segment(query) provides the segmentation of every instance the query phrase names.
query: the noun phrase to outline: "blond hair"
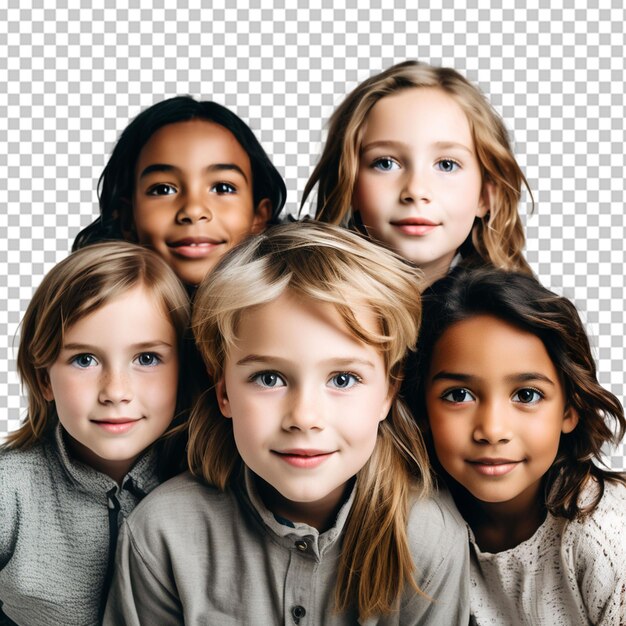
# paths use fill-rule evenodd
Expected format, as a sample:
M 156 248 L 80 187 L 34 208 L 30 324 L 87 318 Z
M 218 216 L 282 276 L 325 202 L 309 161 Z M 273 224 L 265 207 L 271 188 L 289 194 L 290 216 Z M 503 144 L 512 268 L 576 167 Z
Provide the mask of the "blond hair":
M 35 292 L 22 320 L 20 341 L 17 359 L 17 369 L 27 394 L 28 408 L 26 419 L 19 429 L 9 434 L 5 443 L 6 448 L 26 448 L 50 434 L 58 422 L 54 402 L 46 400 L 44 393 L 48 380 L 48 369 L 56 360 L 61 351 L 65 332 L 75 323 L 135 286 L 142 285 L 153 294 L 174 328 L 179 343 L 178 348 L 180 353 L 190 318 L 189 298 L 172 269 L 155 253 L 136 245 L 124 242 L 111 242 L 94 245 L 73 253 L 51 269 Z M 183 405 L 184 386 L 179 384 L 178 409 Z
M 337 108 L 329 120 L 328 137 L 320 159 L 304 189 L 301 210 L 317 184 L 316 220 L 354 228 L 351 203 L 357 179 L 363 133 L 368 114 L 380 99 L 409 88 L 437 88 L 453 98 L 466 114 L 473 139 L 483 181 L 491 184 L 492 190 L 489 214 L 484 218 L 476 218 L 471 234 L 461 251 L 468 264 L 481 264 L 486 262 L 503 269 L 532 273 L 522 253 L 525 242 L 523 227 L 518 211 L 522 185 L 526 186 L 532 201 L 532 194 L 527 181 L 513 154 L 503 121 L 478 88 L 453 69 L 436 67 L 416 61 L 405 61 L 369 78 L 356 87 Z
M 403 258 L 372 243 L 360 235 L 331 225 L 306 221 L 271 228 L 266 233 L 253 237 L 230 252 L 200 286 L 195 299 L 192 325 L 197 344 L 209 371 L 216 382 L 222 378 L 226 359 L 235 341 L 240 320 L 251 308 L 271 302 L 285 292 L 335 306 L 350 333 L 358 340 L 376 347 L 382 354 L 390 383 L 396 387 L 401 380 L 405 355 L 415 344 L 421 316 L 418 274 Z M 415 491 L 426 495 L 430 488 L 429 468 L 421 434 L 401 399 L 396 397 L 389 415 L 380 425 L 375 448 L 371 458 L 357 474 L 355 500 L 346 525 L 335 596 L 338 611 L 356 604 L 362 618 L 396 609 L 403 586 L 407 583 L 420 592 L 413 578 L 413 565 L 406 533 L 409 496 Z M 236 449 L 231 420 L 221 417 L 214 388 L 209 389 L 194 409 L 190 418 L 188 461 L 192 473 L 223 490 L 241 482 L 243 462 Z M 378 321 L 378 332 L 372 332 L 359 325 L 354 311 L 365 307 Z

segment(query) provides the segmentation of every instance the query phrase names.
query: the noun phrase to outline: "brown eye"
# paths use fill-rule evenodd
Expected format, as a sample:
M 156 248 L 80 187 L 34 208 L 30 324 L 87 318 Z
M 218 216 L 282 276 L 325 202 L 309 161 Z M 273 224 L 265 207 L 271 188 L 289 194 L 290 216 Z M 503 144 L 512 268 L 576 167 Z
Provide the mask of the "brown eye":
M 147 191 L 148 195 L 158 196 L 167 195 L 171 195 L 175 194 L 177 190 L 172 185 L 160 183 L 151 187 Z
M 463 403 L 471 402 L 474 398 L 470 392 L 466 389 L 462 388 L 455 388 L 444 393 L 441 397 L 445 401 L 458 404 Z
M 543 397 L 541 393 L 534 389 L 530 388 L 523 388 L 516 392 L 513 397 L 513 401 L 518 402 L 524 404 L 535 404 L 540 401 Z

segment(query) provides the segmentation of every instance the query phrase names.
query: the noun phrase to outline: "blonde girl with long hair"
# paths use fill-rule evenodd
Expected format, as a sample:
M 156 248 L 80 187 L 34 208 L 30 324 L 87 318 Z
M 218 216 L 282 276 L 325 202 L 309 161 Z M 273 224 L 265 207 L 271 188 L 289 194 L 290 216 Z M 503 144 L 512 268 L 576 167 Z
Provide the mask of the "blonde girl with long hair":
M 415 61 L 405 61 L 373 76 L 358 85 L 337 108 L 330 119 L 327 140 L 320 159 L 304 189 L 301 211 L 316 187 L 315 215 L 318 220 L 360 230 L 421 267 L 429 284 L 446 273 L 453 264 L 491 264 L 504 269 L 532 273 L 522 254 L 525 238 L 518 210 L 523 185 L 531 192 L 523 173 L 515 159 L 503 121 L 478 88 L 453 69 L 433 66 Z
M 198 289 L 192 324 L 199 349 L 215 382 L 191 414 L 188 457 L 191 473 L 170 480 L 147 498 L 124 525 L 104 624 L 204 624 L 208 623 L 311 624 L 467 624 L 467 537 L 445 500 L 432 499 L 426 456 L 419 430 L 398 394 L 406 351 L 414 345 L 420 320 L 420 298 L 415 271 L 406 261 L 355 233 L 329 225 L 307 222 L 278 226 L 252 238 L 228 254 Z
M 185 361 L 182 351 L 191 314 L 187 293 L 169 266 L 153 252 L 126 242 L 95 245 L 70 255 L 47 274 L 33 296 L 22 321 L 17 366 L 28 397 L 27 418 L 21 427 L 9 435 L 0 452 L 0 624 L 87 626 L 100 624 L 113 563 L 119 522 L 160 482 L 160 456 L 155 444 L 169 428 L 176 415 L 185 415 L 187 379 L 179 378 L 179 365 Z

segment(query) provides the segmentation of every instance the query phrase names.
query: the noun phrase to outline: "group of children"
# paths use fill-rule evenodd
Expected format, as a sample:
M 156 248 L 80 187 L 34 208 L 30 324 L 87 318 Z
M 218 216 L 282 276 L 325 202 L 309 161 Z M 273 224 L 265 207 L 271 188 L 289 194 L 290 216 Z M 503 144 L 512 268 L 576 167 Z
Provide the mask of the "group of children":
M 0 624 L 368 624 L 621 624 L 626 622 L 626 478 L 602 466 L 602 447 L 623 438 L 626 422 L 620 400 L 599 385 L 589 343 L 575 306 L 538 284 L 523 256 L 524 234 L 517 207 L 526 180 L 514 157 L 503 122 L 478 89 L 454 71 L 408 60 L 368 79 L 347 96 L 331 117 L 326 146 L 303 192 L 302 209 L 315 191 L 315 218 L 278 225 L 286 194 L 285 184 L 247 125 L 221 105 L 177 96 L 141 112 L 123 132 L 99 181 L 100 217 L 76 236 L 73 253 L 51 270 L 35 293 L 21 326 L 18 368 L 28 396 L 28 417 L 0 449 Z

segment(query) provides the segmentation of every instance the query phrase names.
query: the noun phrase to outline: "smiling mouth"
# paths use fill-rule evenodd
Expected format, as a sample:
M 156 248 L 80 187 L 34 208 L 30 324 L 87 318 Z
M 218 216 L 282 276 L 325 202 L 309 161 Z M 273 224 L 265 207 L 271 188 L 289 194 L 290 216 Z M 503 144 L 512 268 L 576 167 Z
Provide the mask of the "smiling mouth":
M 405 219 L 393 221 L 391 225 L 405 235 L 416 236 L 423 236 L 431 232 L 441 224 L 439 224 L 425 218 L 405 218 Z
M 122 434 L 131 430 L 142 418 L 128 418 L 124 417 L 122 418 L 111 418 L 100 420 L 89 420 L 95 425 L 105 431 L 112 434 Z
M 291 466 L 304 469 L 309 469 L 317 467 L 323 463 L 333 455 L 336 451 L 306 450 L 295 449 L 280 451 L 272 450 L 272 453 Z
M 187 258 L 202 258 L 208 256 L 215 248 L 227 242 L 212 239 L 205 237 L 187 237 L 171 242 L 166 242 L 167 246 L 175 255 Z
M 495 476 L 493 477 L 503 476 L 511 472 L 524 461 L 520 460 L 499 459 L 480 458 L 482 459 L 470 460 L 466 461 L 479 473 L 486 476 Z

